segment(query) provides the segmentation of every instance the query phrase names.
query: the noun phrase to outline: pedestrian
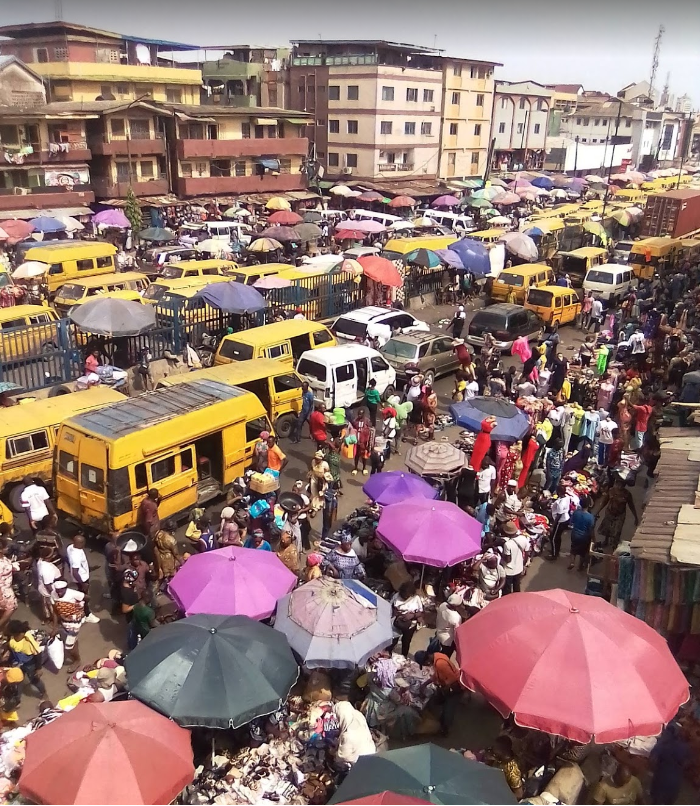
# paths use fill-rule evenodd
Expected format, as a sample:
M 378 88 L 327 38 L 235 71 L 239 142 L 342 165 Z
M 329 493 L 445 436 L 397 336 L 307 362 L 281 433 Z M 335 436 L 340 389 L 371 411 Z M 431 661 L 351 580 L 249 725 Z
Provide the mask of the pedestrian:
M 90 571 L 85 550 L 85 538 L 82 533 L 78 533 L 73 537 L 72 544 L 67 547 L 66 552 L 71 579 L 78 590 L 84 594 L 83 604 L 85 615 L 85 621 L 91 623 L 97 623 L 101 620 L 91 612 L 89 605 L 89 589 Z
M 41 524 L 48 516 L 52 510 L 49 494 L 44 487 L 38 484 L 30 476 L 25 476 L 23 480 L 24 488 L 20 496 L 20 502 L 27 516 L 29 528 L 35 535 Z
M 318 450 L 312 458 L 310 468 L 308 475 L 311 496 L 310 513 L 312 517 L 315 513 L 323 509 L 324 501 L 323 497 L 328 480 L 326 479 L 331 478 L 329 464 L 326 462 L 324 451 Z
M 370 422 L 372 427 L 376 428 L 377 413 L 381 400 L 381 396 L 376 387 L 376 379 L 372 378 L 369 382 L 364 397 L 364 402 L 367 408 Z
M 356 419 L 352 424 L 357 440 L 354 451 L 354 468 L 351 475 L 357 475 L 360 462 L 362 463 L 362 475 L 368 475 L 367 462 L 372 452 L 375 434 L 375 430 L 371 425 L 364 408 L 359 408 Z
M 600 299 L 594 298 L 591 304 L 590 315 L 586 331 L 589 333 L 592 327 L 596 334 L 600 331 L 603 315 L 603 306 Z
M 408 657 L 412 640 L 418 627 L 422 620 L 423 612 L 423 601 L 417 593 L 415 582 L 407 581 L 400 585 L 398 591 L 391 600 L 393 617 L 394 639 L 394 645 L 401 640 L 401 653 L 404 657 Z
M 211 520 L 208 515 L 203 515 L 198 521 L 197 525 L 200 531 L 199 537 L 195 548 L 198 553 L 205 553 L 217 549 L 218 545 L 214 531 L 211 525 Z
M 583 571 L 589 554 L 590 546 L 594 534 L 595 518 L 590 511 L 592 503 L 588 496 L 583 496 L 580 501 L 580 506 L 571 516 L 571 559 L 567 570 L 573 570 L 575 566 L 575 558 L 579 557 L 579 571 Z
M 562 475 L 562 470 L 565 458 L 563 448 L 563 441 L 559 438 L 552 440 L 552 447 L 547 450 L 545 457 L 545 470 L 546 476 L 545 489 L 553 494 L 556 491 Z
M 457 340 L 460 339 L 466 320 L 466 313 L 463 305 L 459 305 L 451 321 L 446 327 L 447 331 L 452 330 L 453 339 Z
M 593 294 L 589 291 L 584 297 L 581 304 L 580 323 L 581 329 L 585 331 L 589 329 L 591 313 L 593 301 Z
M 453 352 L 460 364 L 461 369 L 467 378 L 473 378 L 472 356 L 471 353 L 463 338 L 459 338 L 454 340 L 453 347 Z
M 165 520 L 155 536 L 153 546 L 154 552 L 155 568 L 161 588 L 166 589 L 168 584 L 175 575 L 182 563 L 179 553 L 177 541 L 174 536 L 175 524 L 169 520 Z
M 139 590 L 136 585 L 137 579 L 136 572 L 130 569 L 124 575 L 121 594 L 121 609 L 126 618 L 127 626 L 127 644 L 129 651 L 135 649 L 138 644 L 156 625 L 155 611 L 146 601 L 143 591 Z
M 158 509 L 161 498 L 157 489 L 151 488 L 144 499 L 140 503 L 137 511 L 136 524 L 136 528 L 147 537 L 153 539 L 160 526 L 159 510 Z
M 322 563 L 322 569 L 325 574 L 338 579 L 364 579 L 366 575 L 365 569 L 352 546 L 353 538 L 349 532 L 340 532 L 339 544 L 327 553 Z
M 307 484 L 302 480 L 296 480 L 291 491 L 300 497 L 302 504 L 299 510 L 297 511 L 300 530 L 302 549 L 308 551 L 311 547 L 310 537 L 311 527 L 309 517 L 310 499 L 307 493 Z
M 328 439 L 327 425 L 324 413 L 326 407 L 321 403 L 317 403 L 309 418 L 310 437 L 315 441 L 317 450 L 325 449 Z
M 451 657 L 455 650 L 455 631 L 461 624 L 463 619 L 458 609 L 463 605 L 463 598 L 459 593 L 454 593 L 449 596 L 447 600 L 439 605 L 437 609 L 436 620 L 436 632 L 435 636 L 440 645 L 439 651 L 448 657 Z
M 333 480 L 332 475 L 324 491 L 324 500 L 322 518 L 322 529 L 321 538 L 324 539 L 330 535 L 337 518 L 338 499 L 339 491 L 338 482 Z
M 556 488 L 557 496 L 552 503 L 551 508 L 551 519 L 550 544 L 551 552 L 547 559 L 554 560 L 558 558 L 560 553 L 563 533 L 568 527 L 570 519 L 571 500 L 566 493 L 566 489 L 561 484 Z
M 42 659 L 42 650 L 33 632 L 26 621 L 11 620 L 8 625 L 7 630 L 9 637 L 8 645 L 13 662 L 22 670 L 24 677 L 30 684 L 38 695 L 43 698 L 47 697 L 46 687 L 41 679 Z
M 505 564 L 504 569 L 506 578 L 503 591 L 503 595 L 515 592 L 520 592 L 521 580 L 524 572 L 525 554 L 529 549 L 530 545 L 528 538 L 520 533 L 514 521 L 507 521 L 503 527 L 503 533 L 505 537 L 503 548 Z
M 81 661 L 78 640 L 80 628 L 85 618 L 84 601 L 85 597 L 84 592 L 69 588 L 67 583 L 61 579 L 53 584 L 52 637 L 61 634 L 64 643 L 66 660 L 72 662 L 67 670 L 68 674 L 72 674 L 79 668 Z
M 358 760 L 362 756 L 372 755 L 377 751 L 373 736 L 367 724 L 366 717 L 349 702 L 345 701 L 339 701 L 332 707 L 338 724 L 337 748 L 335 754 L 334 766 L 342 772 L 347 772 Z
M 477 489 L 479 502 L 483 504 L 488 502 L 495 491 L 496 486 L 497 474 L 496 468 L 492 460 L 488 457 L 484 457 L 481 464 L 481 469 L 477 471 Z
M 118 568 L 122 563 L 121 550 L 117 543 L 119 536 L 119 532 L 113 530 L 109 532 L 105 546 L 104 552 L 105 556 L 105 575 L 108 591 L 103 597 L 111 599 L 112 605 L 112 614 L 119 612 L 120 606 L 120 596 L 121 580 Z
M 282 451 L 277 443 L 275 436 L 269 435 L 267 439 L 268 450 L 267 455 L 267 465 L 270 470 L 273 470 L 280 474 L 287 464 L 288 460 L 286 454 Z
M 297 576 L 299 573 L 299 552 L 297 549 L 295 537 L 293 531 L 286 528 L 286 523 L 280 537 L 279 546 L 275 554 L 285 566 Z
M 219 547 L 237 546 L 242 547 L 243 543 L 240 528 L 236 518 L 236 512 L 233 506 L 226 506 L 221 513 L 221 519 L 217 540 Z
M 631 511 L 636 525 L 640 522 L 633 498 L 623 479 L 616 473 L 612 486 L 603 494 L 598 511 L 599 516 L 605 510 L 599 529 L 599 533 L 604 539 L 603 545 L 611 547 L 614 551 L 621 539 L 628 508 Z
M 447 736 L 456 716 L 456 706 L 463 693 L 459 681 L 459 673 L 449 657 L 445 653 L 428 651 L 418 656 L 422 666 L 428 666 L 432 668 L 432 673 L 430 681 L 436 688 L 436 692 L 431 700 L 430 704 L 438 709 L 441 732 L 442 736 Z
M 301 391 L 301 409 L 298 416 L 295 421 L 293 430 L 291 436 L 291 441 L 295 443 L 301 443 L 302 431 L 304 423 L 308 421 L 311 414 L 314 408 L 314 394 L 311 390 L 307 381 L 303 381 Z
M 265 430 L 260 432 L 258 440 L 255 445 L 253 451 L 253 455 L 251 463 L 251 469 L 258 473 L 264 473 L 268 466 L 268 454 L 269 448 L 268 441 L 271 434 Z
M 690 767 L 692 760 L 692 755 L 689 747 L 682 735 L 678 723 L 672 722 L 665 728 L 651 752 L 649 759 L 653 767 L 653 772 L 650 789 L 650 803 L 655 804 L 675 804 L 678 800 L 683 782 L 685 771 Z
M 642 450 L 650 418 L 654 410 L 646 398 L 641 398 L 638 405 L 632 405 L 630 406 L 635 418 L 635 434 L 631 441 L 631 449 L 638 453 Z
M 264 539 L 264 534 L 262 529 L 255 529 L 245 542 L 243 547 L 259 550 L 271 552 L 272 548 L 269 542 Z
M 51 549 L 46 546 L 37 546 L 38 553 L 35 553 L 36 559 L 36 571 L 37 589 L 42 601 L 42 623 L 47 623 L 51 620 L 53 604 L 52 602 L 53 588 L 54 583 L 61 578 L 61 572 L 51 560 Z
M 619 762 L 611 783 L 603 778 L 592 790 L 591 797 L 593 804 L 641 804 L 645 803 L 643 788 L 638 778 L 632 775 L 628 767 Z

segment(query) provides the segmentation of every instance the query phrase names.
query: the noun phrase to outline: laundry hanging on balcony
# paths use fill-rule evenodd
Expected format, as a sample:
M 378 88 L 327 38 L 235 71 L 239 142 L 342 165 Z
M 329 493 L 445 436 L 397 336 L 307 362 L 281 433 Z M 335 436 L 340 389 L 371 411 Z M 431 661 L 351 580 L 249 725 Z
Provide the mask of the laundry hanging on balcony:
M 268 170 L 275 171 L 280 171 L 280 162 L 278 159 L 266 158 L 256 158 L 255 162 L 263 167 Z

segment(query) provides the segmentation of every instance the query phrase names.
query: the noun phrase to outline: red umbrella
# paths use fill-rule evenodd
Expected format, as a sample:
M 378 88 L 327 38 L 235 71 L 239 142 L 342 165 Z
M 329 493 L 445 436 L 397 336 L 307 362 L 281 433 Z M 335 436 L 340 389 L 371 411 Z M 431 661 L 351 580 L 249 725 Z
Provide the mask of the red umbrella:
M 365 275 L 369 278 L 386 286 L 399 287 L 403 286 L 403 280 L 396 266 L 388 259 L 375 255 L 369 255 L 358 258 L 358 261 L 362 267 Z
M 270 215 L 268 219 L 269 223 L 288 226 L 293 226 L 303 222 L 303 217 L 293 211 L 285 210 L 279 210 Z
M 658 734 L 689 697 L 688 683 L 669 650 L 665 639 L 642 621 L 599 598 L 555 589 L 544 591 L 513 594 L 496 601 L 458 628 L 456 633 L 457 653 L 463 686 L 480 692 L 504 717 L 513 712 L 517 724 L 584 743 L 592 739 L 599 744 Z
M 412 207 L 417 204 L 416 200 L 411 197 L 404 195 L 399 195 L 401 196 L 394 197 L 388 204 L 389 207 L 397 208 L 398 207 Z
M 364 240 L 365 237 L 367 237 L 367 233 L 363 231 L 355 229 L 343 229 L 335 234 L 335 240 Z
M 10 243 L 16 243 L 28 237 L 34 230 L 34 226 L 27 221 L 15 219 L 9 219 L 0 223 L 0 227 L 7 235 Z
M 135 700 L 122 702 L 98 703 L 84 703 L 28 736 L 26 743 L 26 756 L 19 784 L 20 793 L 35 803 L 63 804 L 166 804 L 171 802 L 183 788 L 193 780 L 194 772 L 190 732 Z
M 397 794 L 391 791 L 384 791 L 377 794 L 343 802 L 346 806 L 353 806 L 356 804 L 365 804 L 379 806 L 400 806 L 403 804 L 407 804 L 411 806 L 414 804 L 429 804 L 429 801 L 418 799 L 410 796 Z
M 379 201 L 383 201 L 384 197 L 382 194 L 376 191 L 365 191 L 356 197 L 357 201 L 370 202 Z

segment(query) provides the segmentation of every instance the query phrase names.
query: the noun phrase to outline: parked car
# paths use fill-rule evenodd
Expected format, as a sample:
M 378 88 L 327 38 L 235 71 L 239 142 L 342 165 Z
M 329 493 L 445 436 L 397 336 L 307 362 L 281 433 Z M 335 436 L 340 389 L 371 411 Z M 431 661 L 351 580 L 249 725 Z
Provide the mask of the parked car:
M 619 241 L 615 243 L 613 254 L 613 262 L 620 264 L 627 264 L 629 261 L 629 257 L 635 241 Z
M 426 383 L 432 385 L 436 377 L 452 373 L 461 366 L 453 349 L 455 340 L 439 331 L 430 331 L 395 335 L 379 351 L 396 370 L 397 380 L 400 384 L 405 384 L 408 378 L 406 365 L 417 367 L 419 372 L 423 375 Z
M 378 335 L 383 343 L 388 341 L 392 334 L 392 330 L 398 329 L 403 332 L 429 331 L 429 325 L 406 311 L 375 306 L 369 306 L 345 313 L 336 319 L 331 328 L 339 343 L 365 340 L 369 330 L 370 336 Z
M 544 334 L 544 322 L 534 312 L 516 304 L 503 303 L 493 305 L 476 312 L 469 325 L 466 341 L 471 345 L 480 347 L 484 344 L 483 334 L 487 329 L 495 339 L 497 349 L 509 353 L 515 339 L 525 335 L 529 341 L 536 341 Z

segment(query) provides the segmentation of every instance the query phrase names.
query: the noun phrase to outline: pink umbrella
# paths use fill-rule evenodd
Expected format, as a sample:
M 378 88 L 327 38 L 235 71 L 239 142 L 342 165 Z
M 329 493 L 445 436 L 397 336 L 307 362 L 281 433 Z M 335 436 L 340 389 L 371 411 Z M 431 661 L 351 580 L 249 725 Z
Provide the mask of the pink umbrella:
M 100 211 L 94 215 L 92 222 L 95 225 L 101 225 L 123 229 L 129 229 L 132 225 L 122 210 L 111 208 Z
M 290 280 L 273 275 L 269 275 L 258 279 L 253 285 L 254 288 L 267 290 L 290 287 L 292 283 Z
M 4 221 L 0 222 L 0 228 L 7 234 L 10 244 L 16 243 L 28 237 L 35 229 L 33 225 L 26 221 L 17 219 L 9 219 Z
M 253 549 L 230 546 L 225 548 L 195 555 L 189 558 L 176 574 L 169 586 L 169 592 L 187 616 L 204 613 L 223 616 L 244 615 L 258 620 L 268 618 L 275 610 L 278 600 L 293 590 L 298 581 L 296 575 L 285 566 L 274 553 Z
M 459 199 L 452 195 L 443 195 L 434 200 L 431 204 L 431 207 L 450 207 L 459 205 Z
M 394 504 L 384 507 L 377 528 L 378 533 L 383 540 L 406 561 L 417 562 L 439 567 L 451 566 L 473 557 L 481 551 L 481 524 L 451 502 L 417 499 Z
M 337 231 L 341 231 L 351 229 L 361 231 L 365 233 L 376 233 L 385 231 L 386 227 L 382 224 L 373 220 L 363 220 L 347 219 L 336 224 L 335 229 Z
M 517 204 L 521 202 L 520 197 L 515 193 L 511 192 L 507 192 L 497 197 L 493 201 L 493 205 L 508 205 Z

